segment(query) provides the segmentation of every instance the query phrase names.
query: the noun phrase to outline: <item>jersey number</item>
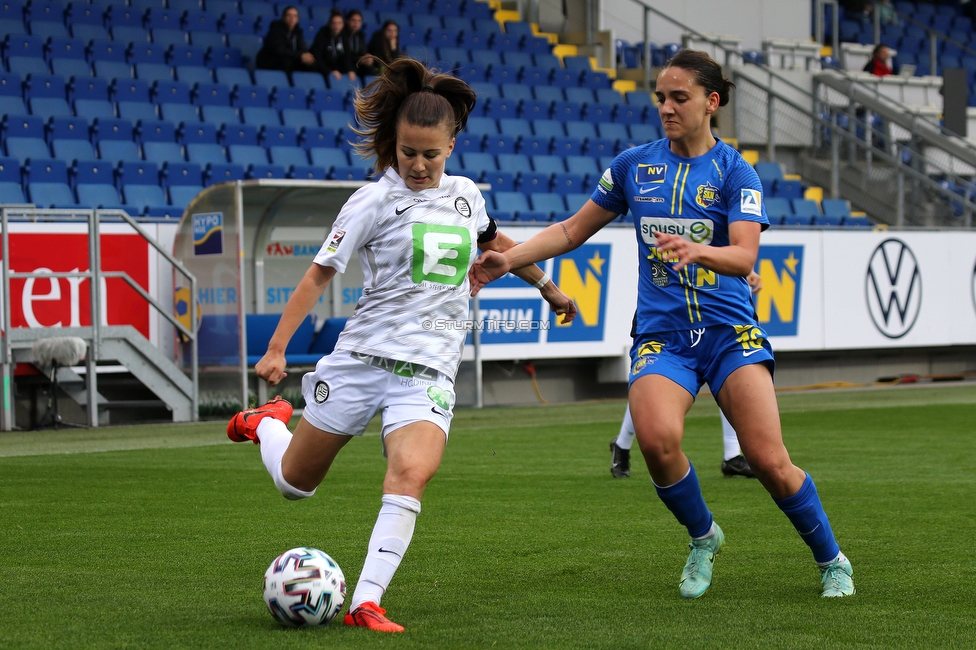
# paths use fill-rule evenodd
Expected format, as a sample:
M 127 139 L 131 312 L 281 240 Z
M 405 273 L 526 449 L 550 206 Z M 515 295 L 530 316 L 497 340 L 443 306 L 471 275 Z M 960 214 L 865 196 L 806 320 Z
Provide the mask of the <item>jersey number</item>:
M 413 256 L 412 279 L 414 283 L 431 282 L 459 287 L 464 280 L 469 266 L 471 255 L 471 236 L 469 230 L 463 227 L 422 224 L 414 224 L 412 228 L 413 240 Z
M 750 325 L 733 325 L 737 336 L 736 341 L 740 343 L 744 351 L 755 350 L 762 349 L 765 337 L 762 331 L 757 327 Z

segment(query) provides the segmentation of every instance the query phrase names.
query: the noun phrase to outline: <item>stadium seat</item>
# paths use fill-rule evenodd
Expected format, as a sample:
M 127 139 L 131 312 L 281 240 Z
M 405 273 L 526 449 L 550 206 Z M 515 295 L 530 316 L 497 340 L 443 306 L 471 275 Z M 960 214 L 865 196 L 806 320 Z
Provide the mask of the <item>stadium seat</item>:
M 298 133 L 295 127 L 266 124 L 260 129 L 259 136 L 259 143 L 263 146 L 267 147 L 274 146 L 298 146 Z
M 218 133 L 218 137 L 220 144 L 227 146 L 231 144 L 258 145 L 259 128 L 255 125 L 243 124 L 224 124 L 220 129 Z
M 152 121 L 144 120 L 137 123 L 136 128 L 136 138 L 139 143 L 144 144 L 148 142 L 176 142 L 176 127 L 174 123 L 164 120 L 156 120 Z
M 175 142 L 147 142 L 142 145 L 144 159 L 149 162 L 153 162 L 161 166 L 165 163 L 170 162 L 183 160 L 183 156 L 182 147 Z

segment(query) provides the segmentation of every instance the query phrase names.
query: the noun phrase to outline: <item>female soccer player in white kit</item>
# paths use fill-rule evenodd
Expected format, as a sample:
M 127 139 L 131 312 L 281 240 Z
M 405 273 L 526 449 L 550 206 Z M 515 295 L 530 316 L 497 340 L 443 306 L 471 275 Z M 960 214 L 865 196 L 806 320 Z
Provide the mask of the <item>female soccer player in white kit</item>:
M 382 75 L 357 96 L 355 106 L 363 140 L 357 147 L 365 156 L 376 155 L 376 171 L 386 170 L 381 179 L 356 191 L 341 209 L 329 236 L 287 304 L 264 357 L 257 363 L 256 374 L 274 387 L 285 375 L 284 349 L 337 272 L 343 272 L 353 254 L 358 253 L 365 276 L 363 295 L 330 354 L 303 378 L 304 414 L 293 435 L 285 427 L 293 408 L 279 397 L 263 406 L 236 414 L 227 427 L 231 440 L 260 442 L 262 459 L 280 492 L 288 499 L 310 498 L 325 476 L 338 452 L 353 436 L 361 435 L 374 414 L 381 413 L 384 448 L 388 459 L 381 508 L 369 542 L 367 556 L 344 623 L 385 632 L 401 632 L 404 628 L 388 619 L 379 604 L 411 540 L 424 489 L 440 465 L 455 402 L 454 381 L 465 337 L 469 295 L 467 273 L 478 248 L 504 251 L 516 243 L 499 232 L 486 212 L 484 198 L 470 179 L 444 175 L 445 164 L 475 102 L 475 93 L 461 79 L 428 71 L 420 62 L 405 58 L 391 62 Z M 553 310 L 568 323 L 577 310 L 538 267 L 530 266 L 515 274 L 539 288 Z
M 639 251 L 637 326 L 631 356 L 629 403 L 641 451 L 660 499 L 690 535 L 690 553 L 680 579 L 679 592 L 684 598 L 700 598 L 711 585 L 714 559 L 724 546 L 724 535 L 704 500 L 694 467 L 681 449 L 685 416 L 706 381 L 733 427 L 755 475 L 810 548 L 821 573 L 822 597 L 843 597 L 855 594 L 851 564 L 841 551 L 811 477 L 792 462 L 784 444 L 772 376 L 774 355 L 751 305 L 746 277 L 755 265 L 761 231 L 768 226 L 758 174 L 735 150 L 712 136 L 710 117 L 729 101 L 732 83 L 723 76 L 721 67 L 705 53 L 681 49 L 657 76 L 655 93 L 666 138 L 623 151 L 612 161 L 589 200 L 576 214 L 503 253 L 486 251 L 470 271 L 474 291 L 511 269 L 570 252 L 619 215 L 632 213 Z

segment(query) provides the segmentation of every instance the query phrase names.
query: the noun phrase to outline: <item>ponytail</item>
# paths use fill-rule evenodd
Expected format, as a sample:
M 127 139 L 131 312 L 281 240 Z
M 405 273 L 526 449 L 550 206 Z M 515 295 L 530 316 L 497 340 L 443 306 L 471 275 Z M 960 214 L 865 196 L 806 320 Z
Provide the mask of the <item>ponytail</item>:
M 396 164 L 396 137 L 398 124 L 402 120 L 411 125 L 423 127 L 446 125 L 453 137 L 465 127 L 468 117 L 476 104 L 476 95 L 467 83 L 450 75 L 432 72 L 418 61 L 408 58 L 399 58 L 389 63 L 383 73 L 361 91 L 357 91 L 354 104 L 358 125 L 354 130 L 362 139 L 352 146 L 358 154 L 367 158 L 375 156 L 375 173 Z

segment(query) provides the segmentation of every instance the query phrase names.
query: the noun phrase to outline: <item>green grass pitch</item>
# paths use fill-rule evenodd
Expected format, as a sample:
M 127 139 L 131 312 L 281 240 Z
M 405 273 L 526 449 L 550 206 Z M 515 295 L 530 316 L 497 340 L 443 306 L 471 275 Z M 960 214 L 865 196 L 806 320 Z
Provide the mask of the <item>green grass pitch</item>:
M 701 398 L 688 418 L 685 447 L 698 469 L 705 498 L 728 537 L 710 591 L 698 601 L 685 601 L 678 596 L 677 581 L 687 553 L 687 536 L 657 498 L 638 457 L 631 479 L 611 479 L 607 446 L 619 427 L 622 401 L 458 412 L 442 468 L 428 489 L 412 545 L 383 603 L 407 632 L 386 636 L 334 623 L 317 629 L 287 630 L 274 623 L 261 600 L 262 574 L 274 556 L 293 546 L 312 545 L 330 553 L 344 569 L 351 596 L 377 511 L 384 466 L 376 426 L 345 449 L 313 499 L 288 503 L 273 488 L 254 445 L 227 443 L 222 423 L 0 434 L 0 648 L 611 648 L 976 648 L 976 556 L 972 551 L 976 522 L 976 386 L 963 385 L 781 395 L 785 439 L 795 462 L 813 475 L 841 546 L 853 562 L 858 593 L 850 599 L 823 601 L 812 555 L 757 481 L 720 476 L 721 433 L 713 400 Z

